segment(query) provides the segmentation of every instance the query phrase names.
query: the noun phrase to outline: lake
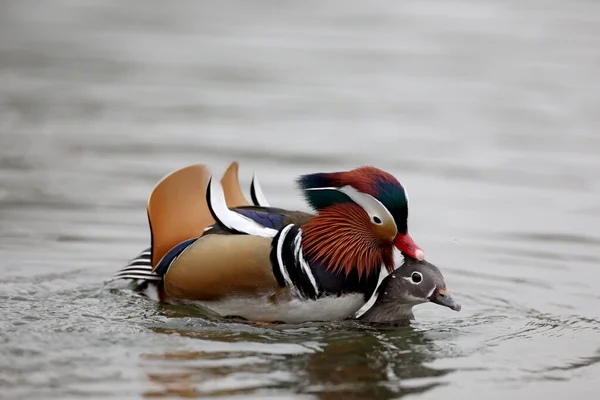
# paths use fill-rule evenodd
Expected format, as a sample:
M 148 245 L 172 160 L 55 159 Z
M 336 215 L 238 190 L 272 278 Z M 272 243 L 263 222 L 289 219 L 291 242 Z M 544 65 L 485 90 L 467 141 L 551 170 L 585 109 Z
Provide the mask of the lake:
M 592 398 L 597 395 L 600 370 L 600 3 L 592 1 L 357 1 L 142 1 L 4 0 L 0 10 L 0 399 L 146 398 L 343 399 L 471 399 Z M 240 182 L 247 188 L 255 170 L 271 205 L 308 210 L 293 181 L 300 173 L 347 170 L 369 163 L 392 173 L 407 187 L 411 203 L 409 223 L 411 235 L 444 274 L 451 294 L 463 305 L 460 314 L 429 303 L 415 307 L 416 321 L 405 327 L 376 327 L 350 322 L 263 326 L 216 320 L 190 307 L 161 305 L 121 288 L 104 286 L 110 276 L 150 243 L 145 204 L 155 183 L 172 170 L 194 163 L 207 163 L 218 176 L 232 160 L 240 161 Z

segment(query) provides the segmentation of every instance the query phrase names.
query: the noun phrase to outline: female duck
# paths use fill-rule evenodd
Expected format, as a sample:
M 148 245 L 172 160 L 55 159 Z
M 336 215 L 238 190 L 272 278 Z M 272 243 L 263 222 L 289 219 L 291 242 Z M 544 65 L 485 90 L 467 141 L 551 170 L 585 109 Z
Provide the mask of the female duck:
M 412 258 L 406 257 L 401 267 L 385 277 L 379 286 L 369 303 L 365 308 L 364 312 L 359 311 L 358 319 L 365 322 L 374 323 L 406 323 L 414 319 L 412 308 L 416 305 L 429 302 L 444 306 L 456 311 L 460 311 L 461 305 L 455 302 L 446 289 L 446 285 L 441 271 L 434 265 L 424 260 L 420 261 Z

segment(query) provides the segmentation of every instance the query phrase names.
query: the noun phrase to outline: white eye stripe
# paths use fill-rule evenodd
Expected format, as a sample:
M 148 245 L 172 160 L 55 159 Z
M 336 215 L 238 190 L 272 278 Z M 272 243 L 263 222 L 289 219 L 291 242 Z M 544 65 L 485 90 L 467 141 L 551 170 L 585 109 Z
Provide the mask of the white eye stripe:
M 347 185 L 340 188 L 332 187 L 310 188 L 305 190 L 335 190 L 344 193 L 353 201 L 364 209 L 368 214 L 370 219 L 375 223 L 375 217 L 379 218 L 382 221 L 378 225 L 385 223 L 392 224 L 397 232 L 397 226 L 393 217 L 390 212 L 381 202 L 371 195 L 361 192 L 351 186 Z
M 346 195 L 365 210 L 369 216 L 371 220 L 375 222 L 375 217 L 379 218 L 383 223 L 386 222 L 392 224 L 397 231 L 397 227 L 395 221 L 388 209 L 378 200 L 374 197 L 368 194 L 360 192 L 351 186 L 347 185 L 337 189 Z

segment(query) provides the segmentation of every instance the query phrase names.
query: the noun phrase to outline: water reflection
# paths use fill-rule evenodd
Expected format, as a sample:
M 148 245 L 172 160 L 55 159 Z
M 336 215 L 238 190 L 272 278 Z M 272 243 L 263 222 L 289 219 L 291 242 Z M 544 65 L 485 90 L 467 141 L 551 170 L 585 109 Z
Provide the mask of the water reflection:
M 256 393 L 257 388 L 272 390 L 286 390 L 327 400 L 339 397 L 369 399 L 397 398 L 408 394 L 424 392 L 441 384 L 438 378 L 450 373 L 452 369 L 436 369 L 426 365 L 435 360 L 434 343 L 423 333 L 410 326 L 385 328 L 365 326 L 354 322 L 320 325 L 312 324 L 267 328 L 248 325 L 244 329 L 233 323 L 229 330 L 224 323 L 215 328 L 200 328 L 207 323 L 196 321 L 194 329 L 181 330 L 168 327 L 154 328 L 155 332 L 162 334 L 176 334 L 194 339 L 201 348 L 205 342 L 209 349 L 147 353 L 142 356 L 142 365 L 154 387 L 144 393 L 148 397 L 166 397 L 175 395 L 185 397 L 219 396 Z M 230 345 L 239 344 L 238 351 Z
M 212 352 L 182 351 L 180 352 L 168 352 L 154 355 L 150 354 L 141 357 L 147 361 L 153 361 L 167 368 L 147 373 L 148 380 L 155 386 L 144 392 L 144 397 L 166 397 L 177 396 L 184 397 L 219 396 L 249 393 L 260 387 L 265 388 L 276 387 L 282 378 L 287 378 L 286 374 L 277 373 L 273 374 L 267 360 L 241 352 Z
M 375 329 L 366 334 L 364 330 L 358 329 L 340 334 L 333 334 L 323 339 L 324 351 L 310 356 L 306 367 L 308 380 L 307 387 L 302 391 L 315 394 L 323 400 L 338 399 L 340 395 L 344 398 L 368 399 L 399 397 L 413 393 L 424 392 L 440 384 L 436 382 L 421 384 L 404 385 L 405 381 L 421 378 L 433 378 L 445 375 L 450 370 L 439 370 L 428 367 L 425 363 L 433 361 L 435 356 L 430 347 L 432 343 L 420 332 L 409 326 L 384 331 Z

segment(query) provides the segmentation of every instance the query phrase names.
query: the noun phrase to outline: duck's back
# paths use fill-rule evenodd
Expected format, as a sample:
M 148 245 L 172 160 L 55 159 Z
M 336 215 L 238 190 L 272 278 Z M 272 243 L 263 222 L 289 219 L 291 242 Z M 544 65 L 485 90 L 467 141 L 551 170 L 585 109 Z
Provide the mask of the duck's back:
M 301 227 L 314 215 L 306 212 L 290 210 L 274 207 L 249 206 L 234 207 L 232 210 L 255 222 L 256 222 L 267 228 L 270 228 L 279 231 L 289 224 L 293 224 Z M 232 233 L 221 225 L 216 223 L 207 230 L 204 234 L 230 234 Z

